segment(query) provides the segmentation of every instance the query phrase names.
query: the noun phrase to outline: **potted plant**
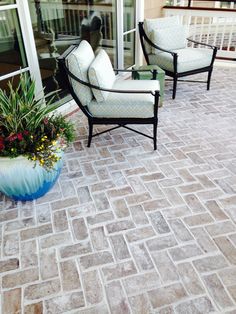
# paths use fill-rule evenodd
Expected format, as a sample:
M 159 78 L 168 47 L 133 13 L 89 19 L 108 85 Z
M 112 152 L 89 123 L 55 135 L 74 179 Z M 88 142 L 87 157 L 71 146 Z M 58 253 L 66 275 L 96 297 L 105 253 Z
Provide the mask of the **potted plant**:
M 63 116 L 54 114 L 53 111 L 60 106 L 54 103 L 55 98 L 52 93 L 38 99 L 35 96 L 35 82 L 31 80 L 28 75 L 22 74 L 18 85 L 15 90 L 11 82 L 8 83 L 9 88 L 8 92 L 0 89 L 0 191 L 15 200 L 19 200 L 23 201 L 32 200 L 42 196 L 53 186 L 59 176 L 62 165 L 63 150 L 74 138 L 74 128 L 72 123 L 66 120 Z

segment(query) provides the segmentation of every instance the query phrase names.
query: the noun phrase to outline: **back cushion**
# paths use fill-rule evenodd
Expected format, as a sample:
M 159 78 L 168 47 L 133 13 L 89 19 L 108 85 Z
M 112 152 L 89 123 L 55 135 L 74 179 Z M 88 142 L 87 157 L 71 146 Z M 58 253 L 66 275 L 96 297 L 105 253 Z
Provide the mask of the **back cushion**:
M 173 50 L 182 49 L 186 47 L 186 39 L 187 31 L 185 26 L 180 25 L 175 27 L 153 30 L 152 33 L 152 40 L 155 44 L 161 48 L 163 48 L 169 50 Z M 153 54 L 157 53 L 161 51 L 152 47 L 152 52 Z
M 69 69 L 75 76 L 84 81 L 88 83 L 89 82 L 88 77 L 88 70 L 95 57 L 94 53 L 90 45 L 87 41 L 83 40 L 77 48 L 71 52 L 67 58 L 67 65 Z M 81 84 L 75 80 L 74 79 L 70 79 L 73 88 L 75 93 L 79 99 L 83 106 L 87 106 L 91 101 L 93 97 L 93 96 L 92 92 L 90 88 L 86 86 Z
M 144 22 L 144 29 L 148 37 L 148 38 L 152 40 L 152 31 L 154 30 L 166 28 L 174 27 L 179 25 L 179 20 L 178 16 L 173 16 L 169 17 L 160 18 L 152 19 L 145 19 Z M 150 54 L 152 51 L 152 47 L 148 44 L 146 42 L 145 46 L 148 54 Z
M 89 71 L 89 79 L 90 83 L 99 87 L 110 89 L 113 85 L 115 81 L 115 75 L 109 57 L 105 51 L 106 50 L 100 50 L 98 54 L 90 66 Z M 109 93 L 101 90 L 93 89 L 93 93 L 98 103 L 106 100 L 108 96 Z

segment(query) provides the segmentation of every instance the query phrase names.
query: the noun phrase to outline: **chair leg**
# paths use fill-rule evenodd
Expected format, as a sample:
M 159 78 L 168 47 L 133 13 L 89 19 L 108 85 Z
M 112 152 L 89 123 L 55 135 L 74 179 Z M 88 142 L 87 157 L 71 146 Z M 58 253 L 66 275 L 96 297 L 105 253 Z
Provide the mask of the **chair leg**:
M 207 90 L 210 90 L 210 85 L 212 72 L 212 68 L 208 73 L 207 86 Z
M 153 125 L 153 136 L 154 150 L 158 149 L 157 148 L 157 121 L 155 118 Z
M 88 143 L 87 147 L 90 147 L 92 138 L 93 130 L 93 123 L 91 119 L 88 120 L 89 130 Z
M 178 78 L 176 77 L 174 77 L 173 80 L 173 90 L 172 99 L 175 99 L 176 95 L 177 83 Z

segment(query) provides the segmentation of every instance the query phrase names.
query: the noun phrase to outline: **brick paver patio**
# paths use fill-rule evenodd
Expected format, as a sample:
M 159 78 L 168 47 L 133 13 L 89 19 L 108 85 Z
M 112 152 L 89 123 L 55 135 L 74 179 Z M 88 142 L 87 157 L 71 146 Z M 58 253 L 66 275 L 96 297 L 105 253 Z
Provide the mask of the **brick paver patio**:
M 87 125 L 81 113 L 76 113 L 72 118 L 77 123 L 78 139 L 67 152 L 65 166 L 56 186 L 49 194 L 33 203 L 15 203 L 0 196 L 0 273 L 2 313 L 52 313 L 116 314 L 139 313 L 177 314 L 236 313 L 236 87 L 236 68 L 216 68 L 213 77 L 211 91 L 207 92 L 205 85 L 184 83 L 180 84 L 175 101 L 171 100 L 171 83 L 167 84 L 165 103 L 159 114 L 158 149 L 154 152 L 150 140 L 122 128 L 94 139 L 90 150 L 86 146 Z M 143 131 L 152 132 L 151 126 L 139 126 Z

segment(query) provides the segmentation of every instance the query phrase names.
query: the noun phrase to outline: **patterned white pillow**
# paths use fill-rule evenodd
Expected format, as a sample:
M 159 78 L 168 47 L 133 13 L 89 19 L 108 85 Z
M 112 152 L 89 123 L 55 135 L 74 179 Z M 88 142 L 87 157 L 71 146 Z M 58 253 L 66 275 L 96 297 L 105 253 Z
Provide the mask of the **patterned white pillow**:
M 116 79 L 115 76 L 109 57 L 104 49 L 100 50 L 98 54 L 90 66 L 88 73 L 89 77 L 89 80 L 91 84 L 104 88 L 111 89 Z M 98 103 L 106 100 L 108 96 L 109 92 L 107 92 L 95 89 L 92 89 L 94 95 Z
M 88 77 L 88 70 L 90 65 L 94 59 L 95 57 L 94 53 L 90 44 L 86 41 L 84 39 L 76 49 L 72 51 L 67 58 L 67 65 L 69 69 L 75 76 L 84 81 L 88 83 L 89 82 Z M 73 89 L 83 106 L 87 106 L 91 101 L 93 99 L 93 95 L 91 90 L 90 88 L 86 86 L 81 84 L 75 80 L 70 78 Z
M 175 50 L 182 49 L 186 47 L 186 43 L 187 31 L 186 27 L 182 25 L 178 26 L 155 30 L 152 31 L 152 41 L 158 46 L 167 50 Z M 152 53 L 154 54 L 162 51 L 152 48 Z
M 144 29 L 148 37 L 152 40 L 152 31 L 158 29 L 162 29 L 171 27 L 175 27 L 180 25 L 178 16 L 170 16 L 168 17 L 164 17 L 152 19 L 145 19 L 144 22 Z M 152 47 L 148 44 L 147 44 L 145 40 L 145 44 L 148 55 L 149 54 L 152 52 Z

